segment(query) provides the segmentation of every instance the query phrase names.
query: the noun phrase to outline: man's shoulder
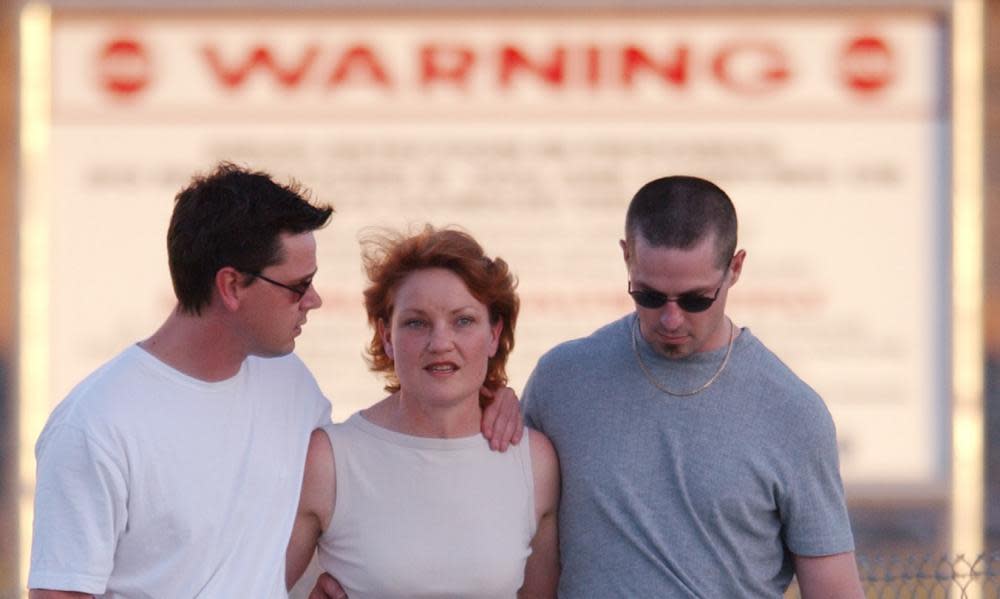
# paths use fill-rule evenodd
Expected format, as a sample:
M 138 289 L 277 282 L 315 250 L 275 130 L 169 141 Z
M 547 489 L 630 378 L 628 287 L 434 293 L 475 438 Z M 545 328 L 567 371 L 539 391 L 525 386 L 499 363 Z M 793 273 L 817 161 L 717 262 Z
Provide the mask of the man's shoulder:
M 578 364 L 582 361 L 598 361 L 616 350 L 614 340 L 622 338 L 628 332 L 628 317 L 624 317 L 601 326 L 589 335 L 559 343 L 544 354 L 539 361 L 539 365 L 551 366 L 569 363 Z
M 291 353 L 276 357 L 248 357 L 248 395 L 265 405 L 284 414 L 287 419 L 292 411 L 303 417 L 313 426 L 330 421 L 330 403 L 323 393 L 312 372 L 296 354 Z
M 98 438 L 107 439 L 116 427 L 116 422 L 122 419 L 128 410 L 122 409 L 131 395 L 144 388 L 149 375 L 142 369 L 142 350 L 133 344 L 92 372 L 76 385 L 53 409 L 39 437 L 36 450 L 57 438 Z
M 60 403 L 58 407 L 86 407 L 79 412 L 88 414 L 97 413 L 109 402 L 113 403 L 125 392 L 133 388 L 145 386 L 150 373 L 142 367 L 142 350 L 133 344 L 89 374 L 74 387 Z
M 254 391 L 259 391 L 265 393 L 273 393 L 275 388 L 281 389 L 296 396 L 302 396 L 323 397 L 316 378 L 300 357 L 293 353 L 284 355 L 276 357 L 247 357 L 249 383 Z
M 540 358 L 531 375 L 529 385 L 531 394 L 541 396 L 550 394 L 556 389 L 561 390 L 561 394 L 570 390 L 590 387 L 595 384 L 596 379 L 606 378 L 608 371 L 617 369 L 615 364 L 622 359 L 622 354 L 626 349 L 628 329 L 627 318 L 623 318 L 600 327 L 588 336 L 562 342 L 548 351 Z M 524 392 L 529 395 L 529 387 Z
M 745 375 L 750 379 L 745 386 L 746 389 L 755 389 L 762 400 L 773 406 L 778 413 L 784 414 L 786 418 L 798 419 L 808 422 L 817 422 L 817 416 L 823 421 L 830 419 L 829 410 L 819 393 L 796 373 L 773 351 L 766 346 L 761 340 L 745 329 L 748 368 Z
M 746 337 L 746 342 L 743 346 L 746 353 L 745 359 L 751 367 L 750 374 L 757 379 L 759 383 L 774 387 L 785 389 L 792 393 L 802 393 L 815 395 L 815 391 L 797 374 L 792 370 L 790 366 L 761 340 L 752 333 L 748 327 L 742 331 L 741 337 Z

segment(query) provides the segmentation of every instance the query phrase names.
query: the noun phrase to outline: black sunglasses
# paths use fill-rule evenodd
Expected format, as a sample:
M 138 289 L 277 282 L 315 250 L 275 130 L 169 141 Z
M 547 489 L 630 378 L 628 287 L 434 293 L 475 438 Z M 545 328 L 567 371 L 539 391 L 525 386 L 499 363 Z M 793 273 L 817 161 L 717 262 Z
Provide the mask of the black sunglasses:
M 289 290 L 295 295 L 294 299 L 296 302 L 300 301 L 312 285 L 312 280 L 311 276 L 308 280 L 292 285 L 285 284 L 274 280 L 259 273 L 240 271 L 249 276 L 258 278 L 273 285 Z
M 631 286 L 631 281 L 628 282 L 628 292 L 638 306 L 651 309 L 656 309 L 662 307 L 668 302 L 675 302 L 680 309 L 689 313 L 698 313 L 709 309 L 717 298 L 725 279 L 725 274 L 723 280 L 712 296 L 707 296 L 695 293 L 685 293 L 672 298 L 658 291 L 645 289 L 633 290 Z

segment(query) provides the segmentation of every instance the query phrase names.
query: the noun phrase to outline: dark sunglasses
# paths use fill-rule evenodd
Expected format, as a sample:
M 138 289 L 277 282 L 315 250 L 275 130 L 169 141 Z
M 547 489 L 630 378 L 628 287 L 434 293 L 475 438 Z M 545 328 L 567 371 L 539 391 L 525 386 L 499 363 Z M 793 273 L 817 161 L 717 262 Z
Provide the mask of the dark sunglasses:
M 295 295 L 294 299 L 296 302 L 300 301 L 312 285 L 312 280 L 311 278 L 305 281 L 292 285 L 282 283 L 269 278 L 259 273 L 241 271 L 245 274 L 252 277 L 258 278 L 273 285 L 289 290 Z
M 709 309 L 717 298 L 725 279 L 725 274 L 723 280 L 712 296 L 707 296 L 695 293 L 685 293 L 672 298 L 658 291 L 645 289 L 633 290 L 631 286 L 631 281 L 628 282 L 628 292 L 636 304 L 644 308 L 655 309 L 660 308 L 668 302 L 675 302 L 680 309 L 689 313 L 698 313 Z

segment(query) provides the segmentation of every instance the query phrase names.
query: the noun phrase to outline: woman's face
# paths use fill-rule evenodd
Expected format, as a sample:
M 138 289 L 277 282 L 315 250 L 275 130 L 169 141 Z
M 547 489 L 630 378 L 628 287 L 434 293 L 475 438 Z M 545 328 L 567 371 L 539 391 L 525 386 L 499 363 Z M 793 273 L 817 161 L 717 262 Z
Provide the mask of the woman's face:
M 396 291 L 393 313 L 387 326 L 380 322 L 379 329 L 387 355 L 392 358 L 403 396 L 442 405 L 469 401 L 478 402 L 479 391 L 486 377 L 488 359 L 496 353 L 502 323 L 491 324 L 487 307 L 472 296 L 462 279 L 450 270 L 438 268 L 415 271 L 402 281 Z

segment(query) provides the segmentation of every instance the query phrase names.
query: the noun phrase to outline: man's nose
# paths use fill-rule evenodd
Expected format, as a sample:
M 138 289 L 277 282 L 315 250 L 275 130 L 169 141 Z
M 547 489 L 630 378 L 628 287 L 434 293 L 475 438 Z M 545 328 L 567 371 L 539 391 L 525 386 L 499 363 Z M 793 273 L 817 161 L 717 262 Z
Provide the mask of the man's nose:
M 310 284 L 309 288 L 308 288 L 300 301 L 302 307 L 306 310 L 310 310 L 318 308 L 322 305 L 323 301 L 320 295 L 314 285 Z
M 673 330 L 679 327 L 683 323 L 685 315 L 684 311 L 678 306 L 676 301 L 672 300 L 666 302 L 661 309 L 659 317 L 662 326 L 668 330 Z

